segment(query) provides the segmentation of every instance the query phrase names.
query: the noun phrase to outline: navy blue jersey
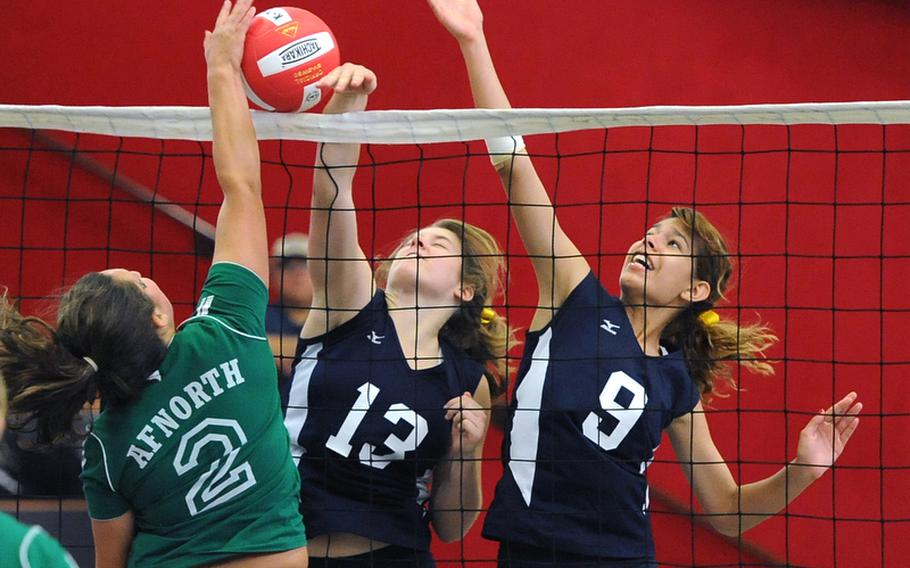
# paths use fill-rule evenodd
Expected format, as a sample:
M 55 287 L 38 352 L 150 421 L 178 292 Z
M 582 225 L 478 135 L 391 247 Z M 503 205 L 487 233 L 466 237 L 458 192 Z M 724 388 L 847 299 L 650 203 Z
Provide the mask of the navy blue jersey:
M 591 272 L 573 291 L 545 329 L 528 333 L 503 447 L 504 470 L 484 526 L 484 536 L 495 540 L 510 541 L 579 554 L 624 558 L 649 558 L 654 556 L 648 513 L 647 468 L 661 439 L 662 430 L 675 418 L 691 411 L 699 399 L 698 390 L 688 373 L 680 351 L 660 357 L 644 356 L 621 301 L 607 292 Z
M 432 470 L 451 444 L 451 423 L 445 420 L 444 404 L 453 397 L 476 390 L 483 372 L 482 365 L 441 340 L 443 362 L 435 367 L 415 371 L 409 367 L 398 339 L 383 291 L 379 290 L 368 304 L 354 318 L 320 337 L 300 339 L 285 422 L 292 440 L 292 453 L 301 474 L 301 507 L 309 538 L 333 532 L 353 533 L 379 541 L 425 551 L 430 541 L 426 502 Z

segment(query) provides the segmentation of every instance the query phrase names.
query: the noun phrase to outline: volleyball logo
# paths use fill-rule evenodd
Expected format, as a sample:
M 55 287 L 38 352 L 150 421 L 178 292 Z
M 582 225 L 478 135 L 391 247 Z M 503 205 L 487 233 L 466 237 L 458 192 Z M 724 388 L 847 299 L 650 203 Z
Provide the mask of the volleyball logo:
M 324 22 L 309 11 L 292 7 L 281 7 L 267 10 L 258 14 L 254 19 L 247 33 L 241 67 L 247 97 L 257 106 L 267 111 L 296 112 L 308 110 L 320 102 L 327 91 L 315 86 L 315 82 L 340 64 L 340 53 L 333 34 Z

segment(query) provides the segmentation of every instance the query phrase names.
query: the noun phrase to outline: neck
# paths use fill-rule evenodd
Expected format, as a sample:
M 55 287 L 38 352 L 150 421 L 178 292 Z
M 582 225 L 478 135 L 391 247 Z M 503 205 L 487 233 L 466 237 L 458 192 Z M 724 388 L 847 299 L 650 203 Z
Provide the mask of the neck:
M 627 316 L 631 324 L 636 337 L 643 351 L 647 355 L 656 356 L 660 354 L 660 338 L 665 328 L 679 313 L 681 308 L 677 306 L 646 306 L 641 303 L 626 303 L 623 298 Z
M 162 342 L 168 347 L 176 334 L 176 328 L 172 325 L 167 325 L 167 326 L 160 328 L 157 333 Z
M 390 310 L 390 316 L 394 322 L 400 345 L 411 367 L 417 369 L 435 366 L 439 361 L 439 332 L 453 314 L 456 308 L 452 305 L 444 306 L 426 306 L 395 295 L 386 295 Z

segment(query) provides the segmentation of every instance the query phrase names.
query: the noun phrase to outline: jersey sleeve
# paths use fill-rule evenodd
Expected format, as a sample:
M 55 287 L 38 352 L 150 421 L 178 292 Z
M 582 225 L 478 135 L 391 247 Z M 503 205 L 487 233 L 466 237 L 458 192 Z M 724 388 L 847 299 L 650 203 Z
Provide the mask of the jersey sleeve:
M 211 267 L 193 315 L 181 325 L 184 326 L 200 320 L 214 320 L 232 331 L 257 339 L 265 340 L 265 313 L 268 302 L 268 290 L 265 283 L 251 270 L 241 265 L 229 262 L 218 262 Z
M 28 532 L 22 542 L 20 552 L 20 558 L 25 557 L 28 561 L 28 565 L 36 567 L 59 568 L 79 568 L 69 553 L 64 550 L 60 544 L 40 527 L 34 526 Z
M 90 518 L 100 520 L 109 520 L 120 516 L 129 511 L 130 507 L 125 498 L 115 490 L 111 476 L 111 469 L 105 449 L 101 441 L 91 433 L 83 445 L 84 451 L 84 459 L 83 470 L 80 477 L 82 481 Z
M 675 419 L 691 412 L 701 399 L 701 394 L 698 387 L 686 368 L 684 360 L 680 356 L 679 359 L 673 362 L 673 366 L 674 370 L 671 382 L 674 391 L 673 402 L 668 414 L 667 425 Z
M 328 332 L 311 337 L 302 338 L 298 341 L 297 352 L 298 357 L 310 344 L 323 342 L 329 345 L 340 342 L 353 335 L 373 331 L 382 337 L 388 331 L 385 327 L 388 310 L 385 294 L 382 289 L 377 289 L 369 303 L 362 308 L 354 317 Z

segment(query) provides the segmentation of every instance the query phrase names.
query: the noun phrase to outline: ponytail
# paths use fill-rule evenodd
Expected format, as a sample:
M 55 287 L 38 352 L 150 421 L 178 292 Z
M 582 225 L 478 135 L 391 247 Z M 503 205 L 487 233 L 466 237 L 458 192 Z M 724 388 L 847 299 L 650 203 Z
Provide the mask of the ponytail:
M 682 350 L 691 376 L 707 403 L 713 395 L 724 396 L 725 391 L 737 389 L 737 385 L 731 369 L 731 362 L 739 364 L 758 374 L 771 375 L 775 371 L 765 358 L 765 351 L 778 340 L 770 328 L 760 323 L 741 326 L 732 321 L 717 317 L 702 317 L 705 313 L 714 314 L 713 310 L 699 312 L 691 307 L 681 313 L 664 331 L 662 340 L 669 348 Z
M 22 415 L 11 427 L 36 430 L 39 443 L 51 443 L 73 433 L 73 420 L 86 403 L 93 403 L 99 396 L 106 404 L 114 406 L 128 402 L 139 395 L 147 377 L 162 363 L 166 350 L 151 322 L 153 307 L 151 300 L 135 286 L 99 273 L 88 273 L 64 294 L 59 304 L 57 329 L 39 318 L 22 316 L 4 295 L 0 298 L 0 377 L 7 383 L 10 411 Z
M 729 363 L 735 362 L 759 374 L 770 375 L 775 371 L 765 358 L 765 351 L 777 341 L 777 337 L 770 328 L 761 323 L 742 325 L 720 318 L 711 308 L 723 299 L 734 268 L 723 235 L 700 213 L 688 208 L 674 207 L 666 218 L 676 220 L 682 227 L 683 232 L 692 235 L 694 244 L 693 278 L 710 283 L 711 291 L 707 299 L 687 307 L 663 330 L 661 341 L 669 347 L 682 350 L 691 376 L 705 399 L 709 401 L 712 394 L 721 395 L 726 389 L 718 388 L 717 381 L 731 389 L 737 388 Z

